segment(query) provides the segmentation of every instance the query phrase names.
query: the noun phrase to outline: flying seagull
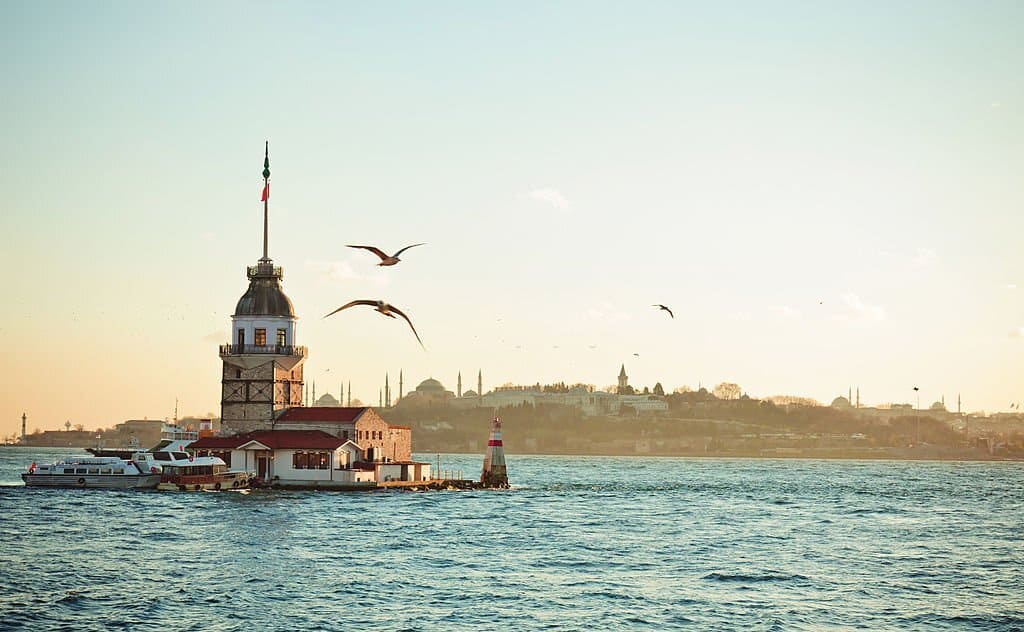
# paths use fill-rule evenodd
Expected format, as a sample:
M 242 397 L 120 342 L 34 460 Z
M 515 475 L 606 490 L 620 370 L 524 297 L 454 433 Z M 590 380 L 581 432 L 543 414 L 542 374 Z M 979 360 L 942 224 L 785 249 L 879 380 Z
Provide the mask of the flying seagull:
M 382 260 L 377 266 L 391 266 L 396 264 L 400 261 L 399 256 L 401 253 L 410 248 L 421 245 L 425 245 L 425 243 L 419 243 L 417 244 L 413 244 L 401 249 L 393 255 L 388 255 L 376 247 L 372 246 L 356 245 L 346 245 L 349 247 L 368 250 L 377 255 Z
M 408 323 L 422 348 L 423 344 L 411 321 L 406 314 L 397 308 L 381 300 L 354 300 L 336 309 L 323 317 L 326 318 L 334 314 L 350 307 L 361 305 L 375 306 L 375 310 L 383 315 L 394 319 L 396 313 Z
M 666 306 L 661 304 L 654 304 L 651 306 L 657 307 L 661 310 L 663 310 L 669 313 L 670 317 L 674 319 L 674 315 L 672 311 Z

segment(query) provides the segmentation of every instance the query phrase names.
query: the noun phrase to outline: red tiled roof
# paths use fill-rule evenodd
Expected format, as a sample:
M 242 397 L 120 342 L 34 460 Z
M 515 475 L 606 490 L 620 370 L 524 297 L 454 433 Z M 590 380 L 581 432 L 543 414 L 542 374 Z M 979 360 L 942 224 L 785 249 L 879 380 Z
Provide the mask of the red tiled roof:
M 324 423 L 336 423 L 355 422 L 369 407 L 293 407 L 286 410 L 278 417 L 277 422 Z
M 186 446 L 190 449 L 205 449 L 232 448 L 236 447 L 240 444 L 238 436 L 226 437 L 210 436 L 201 438 Z
M 272 449 L 324 449 L 333 450 L 344 444 L 346 440 L 319 430 L 274 430 L 270 431 L 257 431 L 229 437 L 212 437 L 202 438 L 187 446 L 191 449 L 236 448 L 253 441 L 258 442 Z

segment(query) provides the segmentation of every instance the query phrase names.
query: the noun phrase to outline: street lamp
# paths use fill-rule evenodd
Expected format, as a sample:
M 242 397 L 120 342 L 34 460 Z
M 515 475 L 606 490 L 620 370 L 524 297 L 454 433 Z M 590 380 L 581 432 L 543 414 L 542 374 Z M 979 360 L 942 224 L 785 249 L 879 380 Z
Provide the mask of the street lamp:
M 919 387 L 915 386 L 913 387 L 916 397 L 916 409 L 915 413 L 916 429 L 916 438 L 915 445 L 920 445 L 920 402 Z

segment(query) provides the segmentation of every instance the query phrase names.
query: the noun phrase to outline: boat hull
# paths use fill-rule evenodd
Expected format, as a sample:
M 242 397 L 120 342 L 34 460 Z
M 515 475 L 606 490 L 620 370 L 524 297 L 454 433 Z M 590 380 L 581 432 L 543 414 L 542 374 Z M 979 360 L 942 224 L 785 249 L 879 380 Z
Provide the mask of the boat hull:
M 185 475 L 163 476 L 157 487 L 158 490 L 179 491 L 201 491 L 206 490 L 217 491 L 222 490 L 245 489 L 249 488 L 251 480 L 255 477 L 255 472 L 227 472 L 227 473 L 208 475 Z
M 26 486 L 37 487 L 72 488 L 130 489 L 155 489 L 160 481 L 160 474 L 127 475 L 91 475 L 22 473 L 21 477 Z

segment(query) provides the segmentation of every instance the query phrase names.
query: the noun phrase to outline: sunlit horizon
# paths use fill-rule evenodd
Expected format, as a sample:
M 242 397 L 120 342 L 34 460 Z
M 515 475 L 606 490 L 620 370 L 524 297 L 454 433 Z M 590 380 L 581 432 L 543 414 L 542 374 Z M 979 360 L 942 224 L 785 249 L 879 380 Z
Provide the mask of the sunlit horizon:
M 460 371 L 464 389 L 512 384 L 581 383 L 607 388 L 624 364 L 634 387 L 699 388 L 732 381 L 751 397 L 800 396 L 827 403 L 858 388 L 863 406 L 910 403 L 925 408 L 943 399 L 950 410 L 998 412 L 1024 402 L 1018 387 L 1024 349 L 1024 254 L 1017 241 L 1024 228 L 1021 22 L 1024 8 L 1017 4 L 875 7 L 854 4 L 723 7 L 652 3 L 631 7 L 570 2 L 547 5 L 260 6 L 223 5 L 9 6 L 9 37 L 1 43 L 5 154 L 0 159 L 0 230 L 8 237 L 0 258 L 12 281 L 0 327 L 8 339 L 0 412 L 0 437 L 20 432 L 23 411 L 30 430 L 63 428 L 66 421 L 93 429 L 135 419 L 180 416 L 220 415 L 220 344 L 229 343 L 230 315 L 247 285 L 245 270 L 262 255 L 261 172 L 265 139 L 271 144 L 270 253 L 299 317 L 296 342 L 309 348 L 304 380 L 321 394 L 352 385 L 353 398 L 375 407 L 387 374 L 394 394 L 401 370 L 406 393 L 431 376 L 453 391 Z M 352 299 L 383 299 L 407 312 L 423 340 L 423 349 L 405 324 L 362 308 L 322 317 Z M 420 241 L 392 268 L 345 244 L 372 244 L 390 252 Z

